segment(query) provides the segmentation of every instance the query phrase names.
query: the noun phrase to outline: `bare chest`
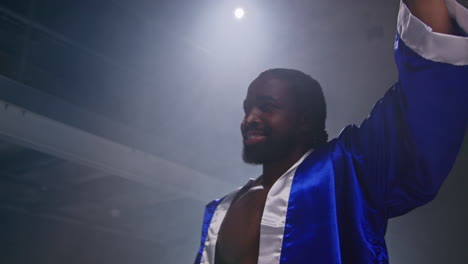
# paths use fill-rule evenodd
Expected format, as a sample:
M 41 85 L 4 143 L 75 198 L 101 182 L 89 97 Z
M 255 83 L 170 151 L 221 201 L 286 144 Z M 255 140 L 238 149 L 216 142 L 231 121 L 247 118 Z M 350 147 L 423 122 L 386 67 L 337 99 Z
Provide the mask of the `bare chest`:
M 215 257 L 215 264 L 253 264 L 257 263 L 259 248 L 260 225 L 268 191 L 260 186 L 256 186 L 241 194 L 231 205 L 221 225 L 218 236 Z

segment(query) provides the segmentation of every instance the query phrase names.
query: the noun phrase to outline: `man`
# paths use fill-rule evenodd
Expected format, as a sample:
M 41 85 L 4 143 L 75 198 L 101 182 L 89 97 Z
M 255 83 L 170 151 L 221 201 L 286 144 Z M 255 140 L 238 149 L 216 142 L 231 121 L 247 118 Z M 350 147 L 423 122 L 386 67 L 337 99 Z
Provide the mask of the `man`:
M 405 213 L 432 200 L 452 167 L 464 135 L 468 122 L 468 38 L 449 34 L 465 35 L 468 28 L 468 11 L 454 1 L 447 1 L 447 6 L 457 23 L 452 24 L 444 0 L 408 0 L 401 4 L 398 20 L 398 33 L 395 45 L 395 56 L 399 72 L 399 80 L 374 107 L 370 115 L 359 127 L 349 126 L 342 131 L 339 137 L 327 143 L 327 136 L 324 129 L 325 115 L 325 102 L 319 84 L 309 76 L 296 70 L 275 69 L 264 72 L 250 84 L 244 104 L 245 117 L 241 125 L 244 142 L 244 161 L 263 165 L 262 176 L 222 198 L 207 205 L 204 219 L 201 244 L 195 263 L 211 264 L 344 263 L 389 263 L 384 237 L 388 219 Z

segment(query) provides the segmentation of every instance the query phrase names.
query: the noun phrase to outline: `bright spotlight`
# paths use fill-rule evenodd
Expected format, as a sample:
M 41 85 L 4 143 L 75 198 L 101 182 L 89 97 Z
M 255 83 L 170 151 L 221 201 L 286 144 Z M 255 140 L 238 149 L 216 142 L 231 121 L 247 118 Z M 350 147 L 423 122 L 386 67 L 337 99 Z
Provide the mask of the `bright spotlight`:
M 245 13 L 244 9 L 239 7 L 240 8 L 236 8 L 234 11 L 234 16 L 238 19 L 242 19 L 244 17 Z

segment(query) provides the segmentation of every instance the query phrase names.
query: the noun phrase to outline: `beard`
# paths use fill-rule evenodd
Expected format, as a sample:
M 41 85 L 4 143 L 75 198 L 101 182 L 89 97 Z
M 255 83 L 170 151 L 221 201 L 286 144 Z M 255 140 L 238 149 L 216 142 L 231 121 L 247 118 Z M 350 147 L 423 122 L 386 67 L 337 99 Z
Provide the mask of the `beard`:
M 257 165 L 266 163 L 274 161 L 287 156 L 289 152 L 293 149 L 295 136 L 291 133 L 287 133 L 287 134 L 280 136 L 275 137 L 270 135 L 265 142 L 251 145 L 245 145 L 244 143 L 242 157 L 245 163 Z

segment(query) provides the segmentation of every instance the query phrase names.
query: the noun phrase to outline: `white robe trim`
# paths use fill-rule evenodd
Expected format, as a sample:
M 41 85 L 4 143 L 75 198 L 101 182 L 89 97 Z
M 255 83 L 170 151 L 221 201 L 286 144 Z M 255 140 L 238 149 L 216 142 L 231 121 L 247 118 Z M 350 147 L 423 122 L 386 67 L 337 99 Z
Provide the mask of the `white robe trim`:
M 215 264 L 215 258 L 216 244 L 219 230 L 223 220 L 229 208 L 232 201 L 235 197 L 237 193 L 241 188 L 237 188 L 237 189 L 227 195 L 216 208 L 209 226 L 207 237 L 205 241 L 204 248 L 202 255 L 201 264 Z M 248 185 L 250 184 L 255 180 L 251 179 L 247 184 Z
M 275 182 L 268 193 L 261 222 L 260 231 L 260 239 L 258 264 L 278 264 L 280 259 L 286 216 L 288 205 L 289 196 L 293 179 L 297 168 L 302 162 L 312 151 L 312 149 L 306 153 L 289 169 Z M 211 220 L 203 251 L 201 264 L 214 264 L 215 259 L 216 243 L 218 235 L 221 225 L 233 199 L 241 188 L 240 187 L 226 196 L 217 207 Z M 253 184 L 256 180 L 250 179 L 246 186 Z
M 412 15 L 406 5 L 401 0 L 398 17 L 397 28 L 399 34 L 404 43 L 419 55 L 426 59 L 437 62 L 446 63 L 454 65 L 468 65 L 468 37 L 464 37 L 438 33 L 431 31 L 433 30 L 416 17 Z M 468 32 L 468 10 L 454 0 L 446 0 L 446 5 L 452 18 L 456 20 L 459 26 L 466 32 Z
M 261 222 L 260 233 L 260 240 L 258 264 L 276 264 L 280 263 L 281 252 L 287 213 L 290 192 L 294 176 L 298 167 L 313 150 L 309 150 L 285 173 L 277 180 L 268 193 L 267 197 Z

